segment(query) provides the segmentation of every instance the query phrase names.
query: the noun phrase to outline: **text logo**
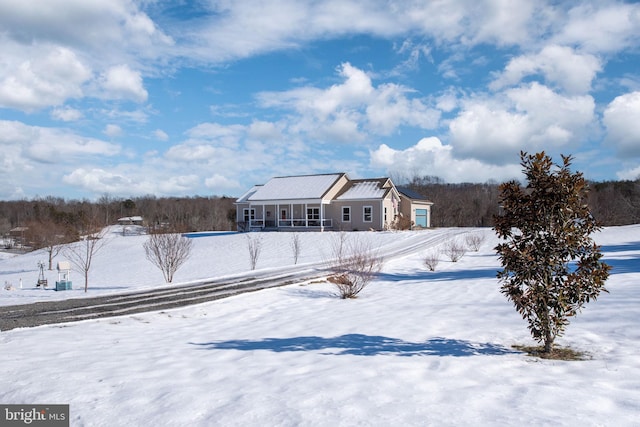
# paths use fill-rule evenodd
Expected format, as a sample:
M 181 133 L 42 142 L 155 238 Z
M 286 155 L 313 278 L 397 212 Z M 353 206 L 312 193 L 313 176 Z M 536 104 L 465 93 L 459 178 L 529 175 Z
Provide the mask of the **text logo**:
M 40 404 L 32 405 L 0 404 L 0 425 L 4 427 L 24 426 L 41 427 L 69 427 L 69 405 L 48 405 Z

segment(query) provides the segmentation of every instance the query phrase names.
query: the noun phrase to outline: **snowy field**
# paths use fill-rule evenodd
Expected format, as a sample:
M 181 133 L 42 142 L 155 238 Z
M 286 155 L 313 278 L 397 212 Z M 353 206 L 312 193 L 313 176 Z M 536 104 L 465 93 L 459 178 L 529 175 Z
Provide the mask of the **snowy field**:
M 114 318 L 1 332 L 0 403 L 69 403 L 72 426 L 517 426 L 637 426 L 640 412 L 640 225 L 607 228 L 593 237 L 602 245 L 606 261 L 614 267 L 606 288 L 611 292 L 590 303 L 571 323 L 558 344 L 590 353 L 590 361 L 552 361 L 529 357 L 512 349 L 513 344 L 533 345 L 525 322 L 501 293 L 495 274 L 500 265 L 492 249 L 498 243 L 491 230 L 440 229 L 422 232 L 358 233 L 359 238 L 371 240 L 381 253 L 398 254 L 402 248 L 418 247 L 415 251 L 388 259 L 380 276 L 355 300 L 339 300 L 328 282 L 299 283 L 180 309 Z M 163 286 L 161 272 L 143 257 L 144 236 L 121 236 L 114 231 L 107 246 L 97 255 L 87 295 Z M 250 275 L 246 236 L 235 234 L 196 238 L 193 256 L 176 275 L 175 283 L 195 282 L 210 277 Z M 37 262 L 46 259 L 42 252 L 0 260 L 0 282 L 11 282 L 15 290 L 0 290 L 0 302 L 5 305 L 57 298 L 84 297 L 78 272 L 72 273 L 75 290 L 62 292 L 32 289 L 38 277 Z M 426 270 L 422 259 L 432 246 L 464 231 L 485 232 L 486 238 L 479 252 L 470 252 L 454 264 L 442 257 L 435 273 Z M 289 269 L 293 263 L 289 233 L 251 234 L 262 238 L 263 250 L 257 269 Z M 298 265 L 307 269 L 329 256 L 333 233 L 301 233 L 302 251 Z M 55 283 L 57 272 L 47 272 L 49 283 Z

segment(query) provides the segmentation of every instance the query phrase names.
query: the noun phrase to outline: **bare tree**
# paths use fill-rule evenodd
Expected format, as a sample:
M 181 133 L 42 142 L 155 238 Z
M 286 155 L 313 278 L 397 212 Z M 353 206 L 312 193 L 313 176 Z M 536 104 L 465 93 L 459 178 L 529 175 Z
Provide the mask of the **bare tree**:
M 478 252 L 481 246 L 485 239 L 485 235 L 480 232 L 475 233 L 470 233 L 465 236 L 465 242 L 468 248 L 475 252 Z
M 336 286 L 339 295 L 341 299 L 348 299 L 357 298 L 358 294 L 372 281 L 379 272 L 382 266 L 382 258 L 377 255 L 369 245 L 360 240 L 352 239 L 347 241 L 346 235 L 341 234 L 334 246 L 334 257 L 330 268 L 333 273 L 327 280 Z
M 298 233 L 293 233 L 291 239 L 291 247 L 293 252 L 294 264 L 297 264 L 301 250 L 301 246 L 300 237 Z
M 88 233 L 78 242 L 73 243 L 66 246 L 63 251 L 65 255 L 73 265 L 77 267 L 84 275 L 84 289 L 86 293 L 88 289 L 88 283 L 89 273 L 95 254 L 106 244 L 106 240 L 104 239 L 107 229 L 105 228 L 98 229 L 91 227 L 93 231 Z
M 160 269 L 166 282 L 171 284 L 175 272 L 186 262 L 190 255 L 193 244 L 192 240 L 177 233 L 151 233 L 148 239 L 143 245 L 147 259 Z
M 257 263 L 261 250 L 262 245 L 262 241 L 260 236 L 253 237 L 247 234 L 247 241 L 249 253 L 250 260 L 251 270 L 255 270 Z
M 435 271 L 438 264 L 439 263 L 440 253 L 439 251 L 433 251 L 426 254 L 424 260 L 425 264 L 430 271 Z
M 466 251 L 465 247 L 456 239 L 452 239 L 447 241 L 444 245 L 443 253 L 449 258 L 451 262 L 456 262 L 461 259 L 464 255 Z
M 59 224 L 51 220 L 44 220 L 40 221 L 32 221 L 27 224 L 26 238 L 34 249 L 44 249 L 48 254 L 48 270 L 53 270 L 53 259 L 62 252 L 64 245 L 77 240 L 79 236 L 70 227 L 63 224 Z

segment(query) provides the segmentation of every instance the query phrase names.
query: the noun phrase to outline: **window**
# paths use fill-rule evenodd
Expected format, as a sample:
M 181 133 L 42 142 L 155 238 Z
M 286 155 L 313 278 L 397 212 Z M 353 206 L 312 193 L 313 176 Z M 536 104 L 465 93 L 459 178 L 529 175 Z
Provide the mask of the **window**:
M 351 212 L 351 208 L 347 206 L 343 207 L 342 208 L 342 221 L 345 222 L 349 222 L 351 221 L 350 216 Z
M 364 206 L 363 209 L 363 221 L 366 222 L 372 222 L 372 206 Z
M 320 218 L 320 209 L 318 208 L 307 208 L 307 219 L 310 220 L 319 220 Z
M 244 222 L 248 222 L 251 220 L 255 220 L 255 209 L 251 208 L 252 209 L 246 208 L 243 211 L 244 218 Z
M 387 208 L 385 205 L 384 210 L 384 221 L 386 225 L 387 222 Z

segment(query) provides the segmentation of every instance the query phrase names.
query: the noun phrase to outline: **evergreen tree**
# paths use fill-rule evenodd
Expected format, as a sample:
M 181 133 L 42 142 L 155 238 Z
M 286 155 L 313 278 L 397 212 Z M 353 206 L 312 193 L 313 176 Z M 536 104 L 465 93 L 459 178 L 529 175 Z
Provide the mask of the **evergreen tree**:
M 600 249 L 590 237 L 592 232 L 599 230 L 599 226 L 591 214 L 586 202 L 587 184 L 581 173 L 570 172 L 571 156 L 562 156 L 563 161 L 561 165 L 556 164 L 543 152 L 532 155 L 521 152 L 521 162 L 528 184 L 524 189 L 516 180 L 500 184 L 499 202 L 503 212 L 495 217 L 494 229 L 500 238 L 506 240 L 495 247 L 503 267 L 497 276 L 502 283 L 501 291 L 515 306 L 518 311 L 529 324 L 530 332 L 535 340 L 544 343 L 544 352 L 551 352 L 555 338 L 561 336 L 569 322 L 568 318 L 577 314 L 585 303 L 596 299 L 601 291 L 608 291 L 603 287 L 609 275 L 610 266 L 601 261 Z

